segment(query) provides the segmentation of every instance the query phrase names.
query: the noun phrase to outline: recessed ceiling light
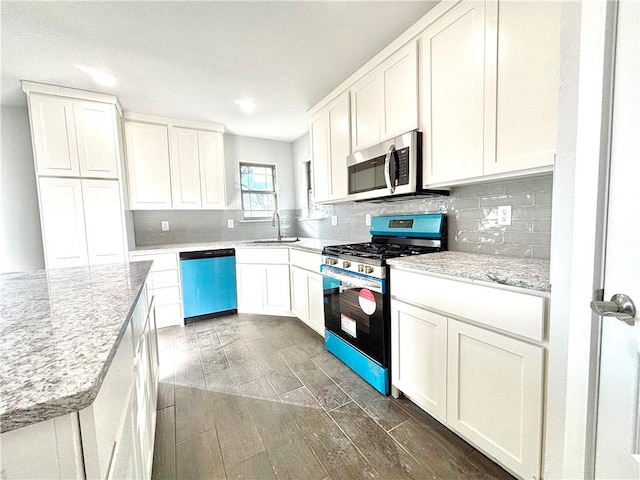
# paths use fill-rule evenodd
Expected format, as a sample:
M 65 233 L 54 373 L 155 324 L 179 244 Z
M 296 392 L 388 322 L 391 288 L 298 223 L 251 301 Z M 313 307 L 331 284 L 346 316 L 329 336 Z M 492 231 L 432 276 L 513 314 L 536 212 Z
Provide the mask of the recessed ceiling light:
M 256 103 L 250 99 L 238 99 L 233 102 L 238 105 L 242 112 L 248 114 L 252 113 L 255 109 L 256 107 Z
M 110 87 L 114 86 L 117 82 L 117 78 L 112 74 L 103 70 L 91 67 L 83 66 L 75 66 L 79 69 L 85 73 L 91 76 L 95 82 L 100 84 L 104 86 Z

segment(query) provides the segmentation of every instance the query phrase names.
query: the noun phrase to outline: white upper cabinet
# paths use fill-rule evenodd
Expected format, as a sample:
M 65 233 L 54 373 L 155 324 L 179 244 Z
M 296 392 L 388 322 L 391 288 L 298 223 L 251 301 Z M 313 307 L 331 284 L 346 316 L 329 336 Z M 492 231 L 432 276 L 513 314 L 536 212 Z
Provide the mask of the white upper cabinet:
M 225 181 L 226 182 L 223 138 L 223 133 L 219 132 L 204 131 L 202 130 L 198 132 L 198 142 L 200 165 L 200 182 L 202 205 L 203 208 L 222 208 L 226 207 L 226 192 Z
M 125 120 L 125 136 L 130 207 L 132 209 L 171 209 L 172 205 L 170 172 L 168 131 L 167 126 L 149 123 Z
M 114 105 L 85 101 L 74 100 L 73 102 L 80 175 L 84 177 L 109 178 L 118 178 L 118 150 L 119 146 L 116 129 L 116 114 Z
M 178 127 L 172 127 L 171 179 L 173 194 L 173 208 L 180 209 L 221 208 L 225 207 L 225 175 L 222 133 Z
M 354 151 L 361 150 L 397 135 L 418 128 L 418 85 L 417 46 L 416 42 L 410 42 L 388 58 L 366 76 L 352 86 L 351 125 Z
M 137 210 L 170 209 L 220 209 L 226 207 L 226 186 L 224 157 L 223 134 L 224 127 L 220 125 L 132 113 L 125 113 L 125 130 L 129 189 L 131 209 Z
M 487 15 L 488 21 L 487 52 L 490 58 L 497 58 L 497 74 L 493 78 L 498 84 L 488 83 L 486 106 L 488 114 L 485 157 L 485 174 L 495 174 L 539 167 L 553 166 L 556 148 L 559 75 L 559 49 L 561 25 L 561 2 L 521 2 L 501 1 L 488 4 Z
M 424 132 L 424 187 L 445 186 L 552 170 L 556 148 L 559 62 L 560 2 L 516 2 L 489 0 L 485 2 L 464 1 L 428 27 L 420 37 L 422 80 L 421 128 Z
M 346 158 L 351 152 L 349 92 L 345 92 L 312 116 L 310 126 L 313 169 L 313 193 L 315 202 L 339 201 L 347 197 L 347 175 Z
M 428 185 L 470 177 L 477 177 L 483 174 L 484 99 L 484 48 L 485 8 L 482 2 L 463 2 L 429 27 L 420 38 L 422 77 L 422 112 L 424 183 Z
M 69 176 L 79 176 L 78 153 L 75 135 L 75 125 L 73 113 L 73 102 L 70 98 L 58 97 L 36 94 L 30 94 L 29 99 L 29 108 L 37 174 L 42 175 Z
M 118 140 L 116 130 L 116 112 L 113 104 L 81 100 L 33 93 L 29 96 L 33 141 L 38 175 L 65 176 L 77 176 L 101 178 L 118 178 Z

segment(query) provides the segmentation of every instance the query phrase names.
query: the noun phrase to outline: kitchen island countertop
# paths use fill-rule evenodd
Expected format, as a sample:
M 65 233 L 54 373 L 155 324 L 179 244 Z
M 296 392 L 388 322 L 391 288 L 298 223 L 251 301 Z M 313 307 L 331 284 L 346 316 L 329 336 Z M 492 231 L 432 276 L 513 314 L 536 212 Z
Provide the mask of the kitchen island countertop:
M 549 260 L 527 259 L 452 251 L 435 253 L 396 258 L 388 261 L 391 266 L 415 270 L 421 272 L 460 278 L 473 281 L 477 281 L 544 292 L 551 292 L 551 286 L 549 276 Z
M 0 354 L 0 419 L 1 433 L 86 408 L 94 401 L 128 324 L 131 314 L 145 282 L 152 262 L 146 261 L 136 263 L 64 268 L 0 275 L 0 340 L 2 347 Z

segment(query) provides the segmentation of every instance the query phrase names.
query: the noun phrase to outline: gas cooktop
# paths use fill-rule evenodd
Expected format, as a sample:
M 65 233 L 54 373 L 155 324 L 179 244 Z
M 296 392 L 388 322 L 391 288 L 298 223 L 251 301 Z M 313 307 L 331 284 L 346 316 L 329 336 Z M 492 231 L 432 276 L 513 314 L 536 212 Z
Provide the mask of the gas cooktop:
M 363 242 L 361 243 L 350 244 L 330 246 L 325 247 L 323 253 L 326 255 L 334 255 L 342 258 L 347 256 L 360 259 L 376 260 L 381 262 L 387 259 L 404 256 L 415 255 L 439 251 L 442 249 L 437 247 L 396 243 Z

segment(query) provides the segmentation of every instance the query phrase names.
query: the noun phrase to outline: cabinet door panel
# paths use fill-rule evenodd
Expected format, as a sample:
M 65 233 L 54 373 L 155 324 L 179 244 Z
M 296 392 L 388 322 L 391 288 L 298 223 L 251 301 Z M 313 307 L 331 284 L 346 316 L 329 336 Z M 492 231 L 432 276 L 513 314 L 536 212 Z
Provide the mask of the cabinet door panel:
M 395 387 L 436 418 L 446 422 L 446 404 L 447 318 L 392 299 L 391 314 L 392 383 Z
M 264 265 L 236 264 L 237 279 L 238 311 L 251 313 L 256 312 L 261 312 L 263 308 L 263 293 L 265 278 L 265 269 Z
M 485 175 L 553 165 L 557 136 L 557 114 L 559 81 L 561 14 L 561 2 L 520 2 L 500 1 L 497 5 L 497 15 L 498 35 L 492 37 L 493 44 L 487 44 L 487 53 L 497 56 L 497 88 L 487 90 L 487 108 L 492 107 L 495 112 L 495 128 L 487 129 L 485 159 Z M 496 11 L 494 5 L 490 12 L 493 17 Z
M 418 128 L 418 83 L 417 60 L 417 46 L 416 42 L 412 42 L 392 57 L 385 64 L 383 70 L 384 92 L 384 140 Z
M 382 76 L 374 72 L 355 84 L 352 90 L 352 130 L 353 150 L 357 151 L 376 144 L 380 142 L 381 124 L 383 117 L 383 102 L 384 88 Z
M 81 183 L 80 179 L 56 178 L 49 178 L 43 177 L 39 179 L 41 202 L 41 212 L 46 264 L 47 268 L 86 265 L 88 261 Z
M 110 178 L 118 178 L 118 147 L 115 120 L 115 109 L 113 105 L 74 100 L 73 102 L 80 174 L 87 177 Z
M 203 131 L 198 131 L 199 148 L 202 208 L 222 208 L 226 206 L 225 169 L 224 158 L 223 138 L 222 133 Z
M 173 208 L 180 209 L 199 209 L 201 205 L 200 182 L 200 166 L 198 142 L 198 132 L 195 130 L 176 127 L 172 127 L 172 138 L 171 147 L 172 151 L 171 162 L 171 177 Z
M 535 346 L 449 319 L 448 354 L 448 379 L 447 422 L 451 427 L 487 453 L 524 478 L 539 478 L 542 418 L 543 348 Z
M 313 195 L 315 202 L 322 202 L 330 199 L 330 187 L 329 183 L 331 178 L 329 174 L 329 157 L 330 153 L 329 148 L 329 142 L 328 121 L 327 112 L 323 113 L 312 119 L 310 127 L 312 151 Z
M 124 240 L 123 212 L 120 200 L 119 183 L 115 180 L 82 180 L 82 186 L 89 264 L 115 263 L 125 261 L 126 256 Z
M 323 293 L 322 276 L 318 274 L 310 274 L 308 276 L 308 325 L 322 336 L 324 337 L 324 302 Z
M 329 196 L 332 200 L 337 200 L 346 198 L 347 192 L 347 171 L 346 160 L 351 151 L 349 97 L 347 92 L 341 98 L 336 105 L 331 108 L 328 113 L 329 129 L 329 147 L 330 151 L 329 162 L 329 175 L 330 179 Z
M 265 267 L 266 290 L 265 288 L 265 310 L 280 311 L 288 311 L 291 309 L 290 296 L 289 269 L 289 265 L 269 265 Z
M 484 3 L 465 1 L 427 29 L 421 38 L 423 85 L 422 127 L 426 137 L 423 141 L 425 185 L 479 176 L 483 175 L 484 71 Z
M 306 272 L 299 268 L 291 266 L 291 310 L 299 319 L 308 324 L 308 299 L 307 276 Z
M 33 94 L 29 98 L 33 140 L 38 175 L 79 176 L 78 153 L 75 135 L 75 126 L 72 99 Z
M 172 209 L 169 158 L 169 148 L 167 126 L 127 121 L 125 127 L 128 177 L 131 209 Z

